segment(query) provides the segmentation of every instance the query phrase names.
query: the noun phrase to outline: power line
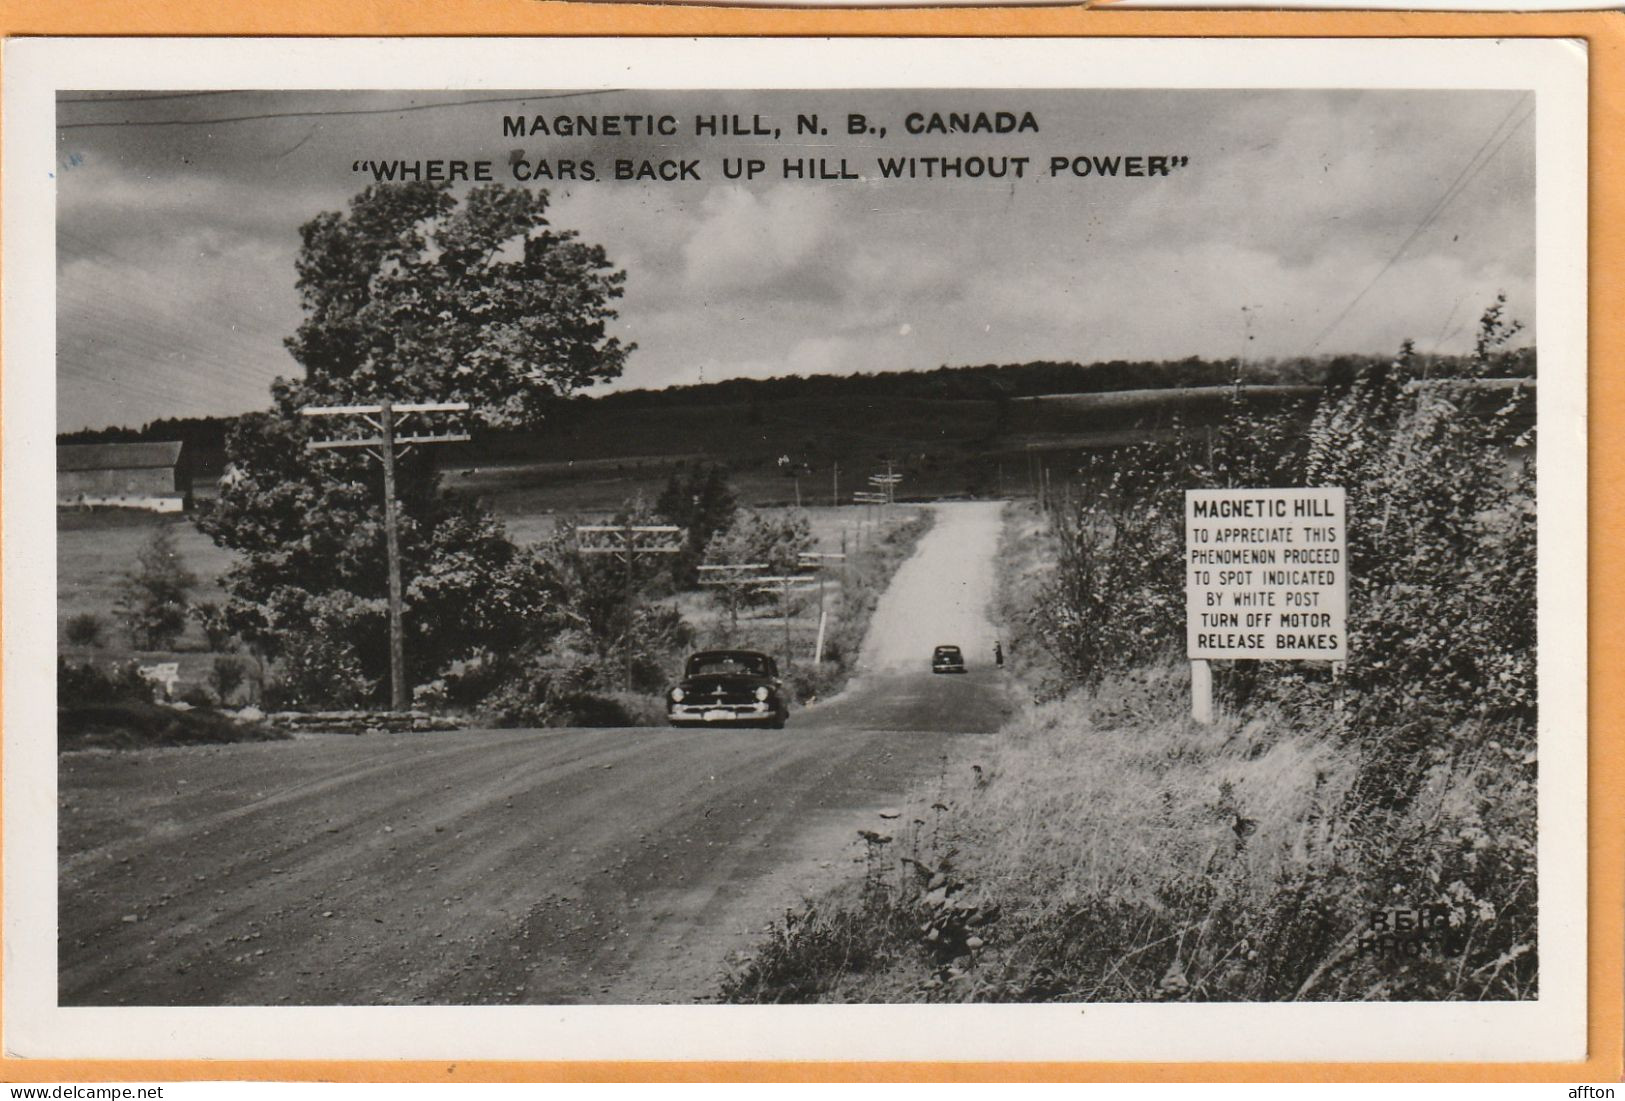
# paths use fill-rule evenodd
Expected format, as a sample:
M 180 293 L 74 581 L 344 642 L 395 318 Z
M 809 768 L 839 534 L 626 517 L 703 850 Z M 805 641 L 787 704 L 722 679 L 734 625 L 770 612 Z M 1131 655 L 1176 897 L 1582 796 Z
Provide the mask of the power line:
M 252 93 L 254 89 L 219 89 L 182 92 L 168 92 L 139 95 L 58 97 L 57 104 L 88 104 L 141 102 Z
M 111 127 L 145 127 L 219 125 L 243 122 L 282 119 L 382 115 L 397 115 L 411 112 L 446 109 L 477 105 L 505 103 L 523 103 L 541 100 L 557 100 L 604 94 L 625 89 L 602 89 L 537 95 L 478 98 L 434 104 L 415 104 L 385 108 L 363 108 L 261 113 L 198 119 L 122 120 L 58 123 L 57 130 Z
M 1534 113 L 1533 108 L 1514 123 L 1492 150 L 1485 154 L 1512 116 L 1527 103 L 1530 93 L 1525 93 L 1496 125 L 1452 182 L 1430 208 L 1410 234 L 1382 267 L 1337 316 L 1309 345 L 1311 354 L 1347 318 L 1366 295 L 1395 265 L 1408 248 L 1432 225 L 1443 211 L 1490 162 Z

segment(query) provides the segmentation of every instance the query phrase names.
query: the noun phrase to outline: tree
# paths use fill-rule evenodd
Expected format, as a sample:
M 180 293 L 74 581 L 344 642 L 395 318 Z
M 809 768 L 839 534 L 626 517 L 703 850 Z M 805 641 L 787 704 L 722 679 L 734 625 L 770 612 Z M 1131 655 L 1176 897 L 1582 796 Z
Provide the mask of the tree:
M 761 576 L 782 576 L 795 574 L 801 567 L 800 554 L 813 548 L 810 523 L 804 513 L 787 512 L 749 513 L 712 538 L 705 551 L 705 561 L 722 565 L 762 564 L 765 568 L 757 572 Z M 762 591 L 743 585 L 720 585 L 713 589 L 721 606 L 735 617 L 741 608 L 766 604 L 774 601 L 776 591 Z
M 197 580 L 181 560 L 170 525 L 163 524 L 156 528 L 138 557 L 138 568 L 126 574 L 121 583 L 116 609 L 135 648 L 147 650 L 169 649 L 185 630 L 190 592 Z
M 605 333 L 626 276 L 609 263 L 601 246 L 583 244 L 573 232 L 552 230 L 547 219 L 548 192 L 493 185 L 471 189 L 460 205 L 447 184 L 414 183 L 368 187 L 352 200 L 349 214 L 323 213 L 302 227 L 303 245 L 296 264 L 305 320 L 286 346 L 306 371 L 306 379 L 288 395 L 302 403 L 379 399 L 469 402 L 487 425 L 521 426 L 536 423 L 559 396 L 618 376 L 632 347 Z
M 323 213 L 305 225 L 296 267 L 305 320 L 286 344 L 305 377 L 275 381 L 269 412 L 241 416 L 227 438 L 227 476 L 199 524 L 218 543 L 241 553 L 226 577 L 228 627 L 265 656 L 284 659 L 301 683 L 292 694 L 326 703 L 359 702 L 384 684 L 388 660 L 381 472 L 359 449 L 312 452 L 309 426 L 298 410 L 308 405 L 402 401 L 466 401 L 480 425 L 531 425 L 578 387 L 617 377 L 631 348 L 605 333 L 624 279 L 598 248 L 548 226 L 547 193 L 495 186 L 474 188 L 460 202 L 445 184 L 371 186 L 353 198 L 347 213 Z M 499 522 L 473 504 L 446 498 L 429 456 L 419 450 L 397 462 L 399 533 L 406 586 L 406 649 L 410 676 L 431 681 L 450 665 L 515 644 L 546 598 L 537 558 L 514 547 Z
M 654 506 L 656 514 L 666 522 L 684 528 L 683 552 L 674 559 L 672 573 L 674 583 L 686 588 L 694 587 L 698 580 L 698 567 L 703 560 L 707 546 L 716 535 L 730 528 L 737 511 L 737 499 L 728 482 L 726 469 L 716 464 L 702 464 L 691 467 L 686 478 L 674 472 Z

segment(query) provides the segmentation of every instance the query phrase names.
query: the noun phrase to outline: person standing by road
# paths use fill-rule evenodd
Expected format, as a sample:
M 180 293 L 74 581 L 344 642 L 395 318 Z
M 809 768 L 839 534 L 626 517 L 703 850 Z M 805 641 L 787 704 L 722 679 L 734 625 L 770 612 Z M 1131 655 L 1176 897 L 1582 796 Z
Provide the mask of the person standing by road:
M 1004 663 L 1004 656 L 1002 648 L 1002 642 L 999 640 L 995 640 L 994 648 L 994 659 L 996 667 L 1002 667 Z

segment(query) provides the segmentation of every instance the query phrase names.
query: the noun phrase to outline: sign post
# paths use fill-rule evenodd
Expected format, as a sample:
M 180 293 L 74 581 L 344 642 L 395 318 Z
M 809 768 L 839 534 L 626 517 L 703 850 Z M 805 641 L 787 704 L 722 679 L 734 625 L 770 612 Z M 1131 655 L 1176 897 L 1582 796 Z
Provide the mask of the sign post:
M 1186 542 L 1187 654 L 1192 664 L 1192 718 L 1205 725 L 1213 720 L 1211 660 L 1296 660 L 1347 661 L 1347 553 L 1344 488 L 1322 488 L 1187 490 L 1185 496 Z

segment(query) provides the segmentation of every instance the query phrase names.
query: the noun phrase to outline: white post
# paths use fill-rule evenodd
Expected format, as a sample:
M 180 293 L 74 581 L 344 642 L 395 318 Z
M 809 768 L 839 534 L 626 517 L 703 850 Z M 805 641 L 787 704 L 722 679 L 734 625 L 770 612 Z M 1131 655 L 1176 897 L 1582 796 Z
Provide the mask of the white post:
M 1207 660 L 1197 659 L 1191 661 L 1192 717 L 1198 724 L 1209 725 L 1214 721 L 1211 666 Z
M 821 663 L 825 637 L 825 630 L 827 619 L 827 613 L 821 608 L 815 646 L 815 654 L 814 658 L 815 664 Z

